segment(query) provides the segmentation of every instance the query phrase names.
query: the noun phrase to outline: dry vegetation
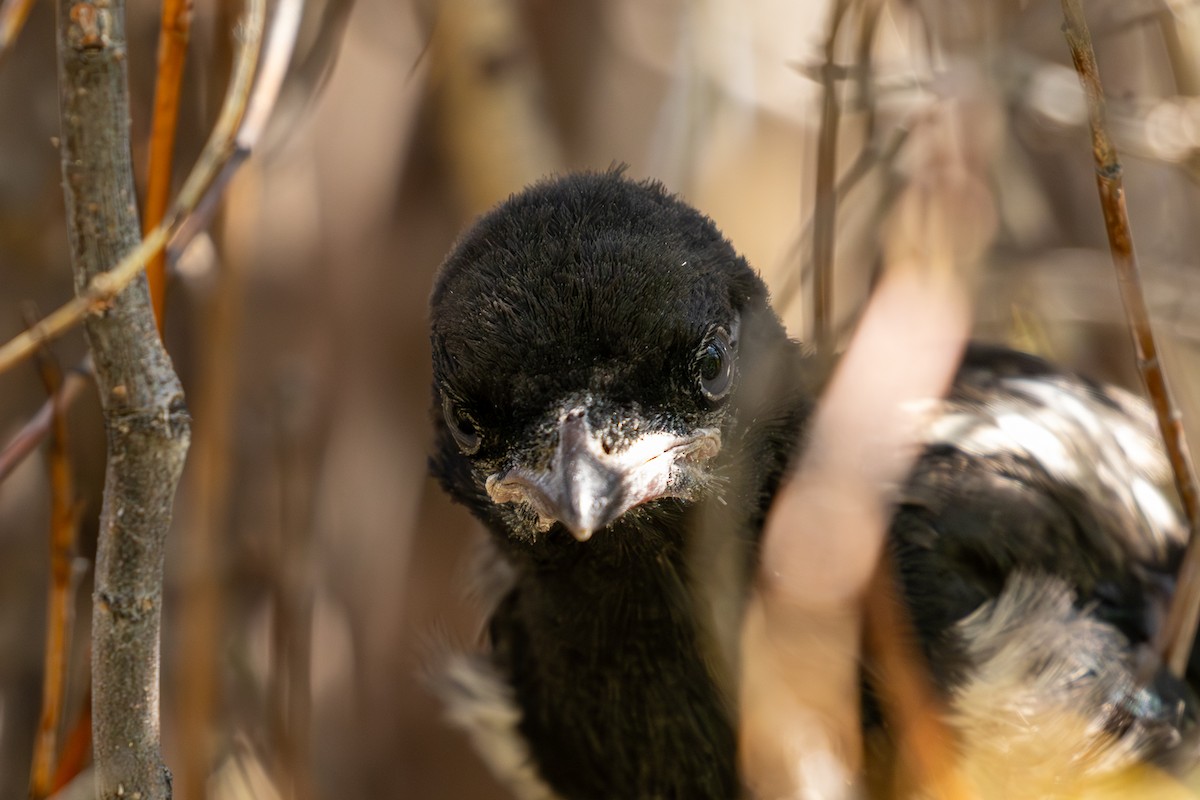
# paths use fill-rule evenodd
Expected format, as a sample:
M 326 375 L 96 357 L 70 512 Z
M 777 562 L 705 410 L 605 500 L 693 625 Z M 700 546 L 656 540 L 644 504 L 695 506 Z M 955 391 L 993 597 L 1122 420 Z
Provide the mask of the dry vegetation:
M 162 12 L 174 42 L 187 41 L 177 3 L 130 0 L 126 13 L 133 169 L 141 205 L 185 233 L 169 251 L 162 335 L 188 400 L 193 440 L 166 543 L 161 695 L 163 751 L 179 798 L 485 798 L 502 796 L 462 738 L 445 727 L 419 673 L 444 647 L 474 644 L 479 616 L 464 592 L 467 555 L 478 528 L 427 480 L 429 372 L 424 308 L 432 273 L 460 227 L 499 199 L 546 172 L 627 162 L 633 175 L 658 177 L 710 214 L 768 280 L 793 332 L 828 351 L 843 346 L 880 276 L 916 276 L 950 304 L 940 317 L 929 293 L 901 303 L 900 319 L 965 326 L 955 299 L 964 286 L 973 299 L 974 331 L 1133 387 L 1138 383 L 1096 192 L 1088 110 L 1062 31 L 1063 7 L 1055 0 L 796 0 L 786 1 L 307 0 L 281 91 L 265 130 L 251 100 L 249 131 L 221 110 L 227 87 L 241 79 L 257 29 L 236 0 L 195 3 L 177 113 L 155 97 L 157 66 L 174 62 L 156 49 Z M 105 430 L 94 384 L 77 376 L 87 348 L 79 325 L 0 376 L 0 789 L 2 797 L 49 793 L 87 762 L 94 569 L 105 468 Z M 1086 2 L 1150 310 L 1169 376 L 1193 436 L 1200 431 L 1200 313 L 1200 7 L 1188 0 L 1092 0 Z M 63 199 L 53 5 L 3 0 L 0 16 L 0 344 L 70 299 L 73 279 Z M 873 539 L 867 532 L 826 593 L 787 602 L 851 604 L 830 616 L 857 621 L 856 592 L 871 576 Z M 911 769 L 945 796 L 963 796 L 958 777 L 943 769 L 941 731 L 917 731 Z M 255 148 L 251 158 L 171 202 L 197 160 L 215 169 Z M 60 670 L 65 689 L 39 730 L 43 677 Z M 829 734 L 851 764 L 858 746 L 852 717 Z M 920 727 L 920 675 L 895 713 Z M 39 450 L 19 435 L 37 417 L 53 435 Z M 223 202 L 200 210 L 206 229 L 188 214 L 211 184 Z M 933 366 L 925 384 L 873 392 L 933 391 L 941 382 Z M 202 150 L 213 127 L 230 135 L 216 150 Z M 61 399 L 38 418 L 49 389 L 62 384 Z M 833 522 L 870 531 L 871 516 Z M 852 671 L 857 634 L 839 655 Z M 777 780 L 765 752 L 763 786 Z M 174 150 L 173 182 L 162 157 Z M 34 743 L 55 741 L 34 760 Z

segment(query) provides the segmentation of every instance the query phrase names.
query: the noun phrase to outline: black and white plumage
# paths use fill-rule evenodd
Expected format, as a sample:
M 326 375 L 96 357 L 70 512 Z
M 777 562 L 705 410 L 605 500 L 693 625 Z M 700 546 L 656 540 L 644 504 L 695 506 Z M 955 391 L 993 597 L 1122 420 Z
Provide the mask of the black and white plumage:
M 499 597 L 489 624 L 490 654 L 455 659 L 442 682 L 452 718 L 468 729 L 493 768 L 523 798 L 732 798 L 740 795 L 726 638 L 750 581 L 764 517 L 802 437 L 815 392 L 801 348 L 786 337 L 761 281 L 707 218 L 652 183 L 636 183 L 612 172 L 571 176 L 534 185 L 479 220 L 458 242 L 439 272 L 431 303 L 437 448 L 432 467 L 446 489 L 488 526 Z M 950 396 L 928 412 L 925 451 L 899 496 L 889 544 L 923 649 L 968 749 L 1044 753 L 1052 721 L 1078 716 L 1072 741 L 1057 730 L 1051 738 L 1083 772 L 1112 770 L 1140 760 L 1166 762 L 1189 747 L 1195 712 L 1188 687 L 1164 675 L 1139 683 L 1140 653 L 1161 620 L 1182 542 L 1182 526 L 1164 485 L 1167 470 L 1144 407 L 1130 396 L 1056 371 L 1038 359 L 995 348 L 970 348 Z

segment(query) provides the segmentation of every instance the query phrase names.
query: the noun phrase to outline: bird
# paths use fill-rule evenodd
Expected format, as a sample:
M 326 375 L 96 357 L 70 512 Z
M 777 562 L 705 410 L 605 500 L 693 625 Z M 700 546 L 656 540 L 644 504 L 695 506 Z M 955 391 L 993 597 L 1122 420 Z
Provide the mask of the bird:
M 491 603 L 484 650 L 451 657 L 436 680 L 451 721 L 467 730 L 485 761 L 518 798 L 739 798 L 748 792 L 737 767 L 737 724 L 729 642 L 753 582 L 765 518 L 803 443 L 823 378 L 807 348 L 789 336 L 761 278 L 708 217 L 653 180 L 635 180 L 618 168 L 548 177 L 511 196 L 467 227 L 437 270 L 430 300 L 434 444 L 430 471 L 486 528 L 479 579 Z M 1166 764 L 1194 751 L 1196 669 L 1182 680 L 1144 662 L 1172 592 L 1186 533 L 1151 414 L 1138 398 L 1000 345 L 968 345 L 952 387 L 922 425 L 920 457 L 895 496 L 886 547 L 932 680 L 946 701 L 948 723 L 980 751 L 1035 752 L 1044 745 L 1019 720 L 1055 720 L 1067 709 L 1080 716 L 1084 769 L 1104 770 L 1145 762 Z M 865 677 L 865 725 L 882 726 Z

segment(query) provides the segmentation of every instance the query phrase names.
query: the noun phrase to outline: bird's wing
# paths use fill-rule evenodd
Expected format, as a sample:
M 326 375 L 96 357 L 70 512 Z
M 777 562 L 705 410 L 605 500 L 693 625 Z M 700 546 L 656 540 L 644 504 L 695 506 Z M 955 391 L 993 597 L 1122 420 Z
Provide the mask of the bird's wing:
M 936 681 L 946 689 L 960 729 L 980 734 L 979 742 L 1000 741 L 993 734 L 1007 726 L 1009 747 L 1028 734 L 1050 753 L 1047 743 L 1068 742 L 1049 721 L 1075 720 L 1098 770 L 1164 752 L 1179 743 L 1179 730 L 1195 716 L 1186 687 L 1163 674 L 1146 688 L 1139 682 L 1138 649 L 1152 639 L 1164 613 L 1185 531 L 1167 482 L 1170 475 L 1147 408 L 1127 393 L 1060 373 L 1039 359 L 999 349 L 977 347 L 970 350 L 951 393 L 928 417 L 923 454 L 900 496 L 890 536 L 898 577 Z M 1067 748 L 1080 753 L 1077 736 Z

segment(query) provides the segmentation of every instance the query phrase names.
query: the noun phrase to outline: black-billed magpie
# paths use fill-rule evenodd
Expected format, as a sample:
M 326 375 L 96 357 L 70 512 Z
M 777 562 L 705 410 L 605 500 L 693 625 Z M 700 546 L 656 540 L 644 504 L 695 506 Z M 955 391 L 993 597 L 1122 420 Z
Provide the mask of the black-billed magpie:
M 491 531 L 487 565 L 495 597 L 487 655 L 453 660 L 442 683 L 451 717 L 468 729 L 493 769 L 523 798 L 735 798 L 743 793 L 735 762 L 737 732 L 724 639 L 753 575 L 758 540 L 771 500 L 802 440 L 816 388 L 801 346 L 788 338 L 760 278 L 706 217 L 653 182 L 636 182 L 610 170 L 545 180 L 510 198 L 466 230 L 440 268 L 430 303 L 437 445 L 431 468 L 451 496 L 466 505 Z M 1037 358 L 994 347 L 970 347 L 951 392 L 926 423 L 924 452 L 898 496 L 888 544 L 920 643 L 956 728 L 981 747 L 1022 749 L 1004 741 L 1018 718 L 1045 729 L 1063 708 L 1081 716 L 1080 769 L 1110 770 L 1141 760 L 1165 762 L 1190 745 L 1195 711 L 1189 688 L 1160 670 L 1150 682 L 1141 678 L 1138 655 L 1160 624 L 1184 537 L 1166 466 L 1145 406 L 1130 395 L 1056 370 Z

